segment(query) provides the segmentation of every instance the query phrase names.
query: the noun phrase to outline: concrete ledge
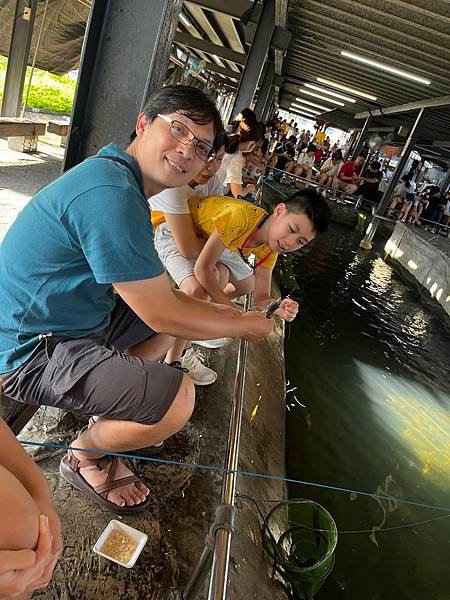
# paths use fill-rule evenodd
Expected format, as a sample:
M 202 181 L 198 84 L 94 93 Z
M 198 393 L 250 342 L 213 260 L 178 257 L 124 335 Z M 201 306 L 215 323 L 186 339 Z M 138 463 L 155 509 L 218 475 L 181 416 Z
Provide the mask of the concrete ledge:
M 450 258 L 443 250 L 433 245 L 422 237 L 411 228 L 397 222 L 393 232 L 385 246 L 385 252 L 393 261 L 413 276 L 417 283 L 428 290 L 431 296 L 440 303 L 448 315 L 450 315 Z

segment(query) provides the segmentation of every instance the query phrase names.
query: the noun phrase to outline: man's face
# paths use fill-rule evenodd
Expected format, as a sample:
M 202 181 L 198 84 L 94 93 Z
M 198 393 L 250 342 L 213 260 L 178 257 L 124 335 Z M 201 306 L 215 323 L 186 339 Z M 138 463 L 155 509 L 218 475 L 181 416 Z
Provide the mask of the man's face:
M 286 204 L 281 203 L 276 206 L 273 215 L 271 215 L 267 238 L 267 242 L 272 250 L 279 253 L 292 252 L 296 251 L 314 238 L 316 233 L 310 220 L 304 213 L 298 214 L 292 212 L 288 212 Z
M 215 159 L 209 163 L 205 163 L 202 169 L 198 175 L 191 181 L 191 185 L 201 185 L 205 184 L 216 174 L 220 167 L 225 153 L 225 148 L 221 147 L 218 152 Z
M 195 140 L 185 145 L 173 137 L 169 131 L 170 124 L 158 116 L 150 123 L 145 114 L 141 113 L 138 118 L 136 129 L 137 136 L 136 157 L 144 177 L 145 183 L 151 188 L 152 193 L 157 193 L 163 189 L 179 187 L 188 183 L 205 167 L 205 163 L 195 154 Z M 180 122 L 188 128 L 200 140 L 212 146 L 214 135 L 214 126 L 212 121 L 205 125 L 199 125 L 182 113 L 168 113 L 167 116 Z

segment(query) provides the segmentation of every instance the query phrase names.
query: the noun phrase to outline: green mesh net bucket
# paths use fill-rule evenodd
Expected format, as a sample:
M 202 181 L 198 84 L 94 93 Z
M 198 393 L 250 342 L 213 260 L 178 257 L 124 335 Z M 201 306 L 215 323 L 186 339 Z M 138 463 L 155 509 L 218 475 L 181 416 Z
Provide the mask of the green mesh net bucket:
M 311 600 L 323 585 L 334 567 L 334 553 L 336 548 L 338 536 L 335 522 L 327 510 L 319 504 L 310 500 L 298 499 L 277 504 L 267 515 L 263 529 L 263 544 L 265 549 L 273 559 L 275 570 L 281 575 L 293 598 Z
M 365 229 L 365 227 L 367 215 L 363 213 L 358 213 L 358 222 L 357 220 L 356 230 L 361 233 L 363 233 Z

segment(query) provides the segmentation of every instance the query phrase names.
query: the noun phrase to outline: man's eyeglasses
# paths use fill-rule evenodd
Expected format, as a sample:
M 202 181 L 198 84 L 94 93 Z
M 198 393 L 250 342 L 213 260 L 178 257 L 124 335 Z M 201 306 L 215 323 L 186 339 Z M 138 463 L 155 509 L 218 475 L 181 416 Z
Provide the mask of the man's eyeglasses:
M 158 114 L 157 116 L 170 124 L 169 131 L 171 136 L 183 144 L 187 145 L 195 141 L 194 148 L 194 152 L 199 159 L 206 163 L 212 162 L 216 157 L 216 153 L 211 146 L 205 142 L 198 139 L 188 127 L 179 121 L 173 119 L 166 115 Z

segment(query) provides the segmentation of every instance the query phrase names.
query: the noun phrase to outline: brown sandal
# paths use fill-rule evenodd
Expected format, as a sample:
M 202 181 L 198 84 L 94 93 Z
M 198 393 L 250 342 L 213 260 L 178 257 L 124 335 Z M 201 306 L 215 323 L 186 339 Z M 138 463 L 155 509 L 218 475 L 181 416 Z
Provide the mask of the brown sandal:
M 106 455 L 100 458 L 80 460 L 74 456 L 73 452 L 69 450 L 67 455 L 61 460 L 60 467 L 60 473 L 63 478 L 75 487 L 87 495 L 105 508 L 117 514 L 128 514 L 137 513 L 145 510 L 150 502 L 150 496 L 147 496 L 146 500 L 137 505 L 130 506 L 126 505 L 122 507 L 108 500 L 107 496 L 110 491 L 129 484 L 140 482 L 138 475 L 133 475 L 115 480 L 115 475 L 119 466 L 119 460 L 116 456 Z M 109 471 L 106 480 L 103 484 L 94 487 L 90 485 L 80 473 L 80 469 L 89 466 L 96 466 L 99 470 L 103 470 L 110 464 Z

